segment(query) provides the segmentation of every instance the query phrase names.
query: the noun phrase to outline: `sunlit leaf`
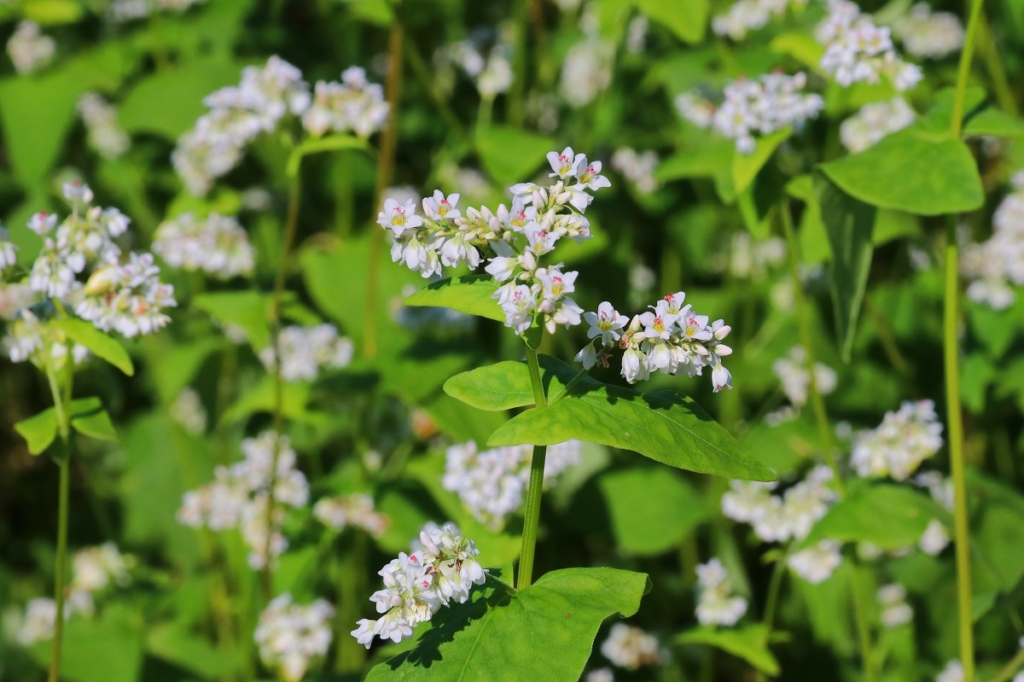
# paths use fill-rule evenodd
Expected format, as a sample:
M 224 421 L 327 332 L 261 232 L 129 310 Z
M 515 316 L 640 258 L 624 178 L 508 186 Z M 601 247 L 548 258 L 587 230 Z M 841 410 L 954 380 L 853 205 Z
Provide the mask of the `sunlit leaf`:
M 54 327 L 65 333 L 70 340 L 85 347 L 98 357 L 110 363 L 129 376 L 134 375 L 134 368 L 128 353 L 118 341 L 100 331 L 91 323 L 75 318 L 62 318 L 50 322 Z
M 700 644 L 713 646 L 741 658 L 765 674 L 774 676 L 780 673 L 779 663 L 768 647 L 769 628 L 764 625 L 751 625 L 733 629 L 719 629 L 708 627 L 701 627 L 681 633 L 673 638 L 673 642 L 679 644 Z

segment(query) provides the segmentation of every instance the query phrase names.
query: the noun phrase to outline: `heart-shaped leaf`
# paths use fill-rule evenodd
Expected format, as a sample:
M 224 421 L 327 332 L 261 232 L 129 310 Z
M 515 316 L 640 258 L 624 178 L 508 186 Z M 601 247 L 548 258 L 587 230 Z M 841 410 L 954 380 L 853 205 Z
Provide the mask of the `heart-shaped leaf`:
M 404 305 L 413 306 L 444 307 L 464 313 L 504 322 L 505 317 L 496 300 L 492 297 L 497 288 L 491 275 L 467 275 L 454 278 L 446 278 L 432 283 L 409 296 L 404 301 Z
M 489 411 L 502 411 L 519 407 L 532 406 L 535 400 L 528 368 L 525 362 L 506 361 L 457 374 L 446 381 L 443 388 L 448 395 L 479 409 Z M 551 356 L 539 355 L 538 357 L 545 394 L 551 399 L 564 391 L 565 387 L 579 373 L 575 368 Z M 601 385 L 590 378 L 582 380 L 588 385 Z

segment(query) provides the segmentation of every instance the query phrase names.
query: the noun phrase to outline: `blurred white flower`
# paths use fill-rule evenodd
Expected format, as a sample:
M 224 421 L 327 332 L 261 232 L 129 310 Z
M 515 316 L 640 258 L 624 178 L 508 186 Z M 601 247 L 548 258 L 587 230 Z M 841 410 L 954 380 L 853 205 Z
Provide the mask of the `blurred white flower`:
M 190 272 L 199 270 L 220 279 L 229 279 L 236 276 L 251 276 L 254 267 L 255 251 L 249 241 L 247 233 L 234 217 L 222 216 L 215 212 L 201 220 L 191 213 L 185 213 L 163 223 L 157 228 L 152 246 L 153 252 L 159 256 L 169 265 Z
M 1016 299 L 1015 287 L 1024 286 L 1024 171 L 1019 171 L 1013 176 L 1012 183 L 1014 189 L 998 206 L 993 216 L 993 234 L 986 242 L 965 245 L 961 266 L 961 275 L 969 281 L 967 296 L 972 300 L 998 310 L 1009 307 Z
M 715 16 L 712 21 L 712 29 L 715 34 L 727 36 L 737 41 L 741 40 L 746 37 L 747 33 L 764 27 L 770 19 L 777 19 L 782 17 L 790 6 L 801 8 L 807 5 L 807 0 L 738 0 L 729 7 L 727 12 Z
M 315 379 L 324 368 L 343 368 L 348 366 L 352 359 L 354 348 L 351 340 L 345 337 L 340 337 L 334 325 L 326 323 L 309 327 L 289 326 L 281 330 L 278 339 L 277 346 L 282 357 L 281 374 L 285 381 L 310 381 Z M 260 351 L 259 357 L 269 372 L 275 371 L 277 349 L 272 345 Z
M 347 526 L 353 526 L 361 528 L 375 537 L 382 535 L 389 527 L 391 523 L 390 519 L 385 515 L 375 511 L 373 498 L 368 494 L 356 493 L 341 497 L 325 497 L 317 501 L 313 508 L 313 515 L 322 523 L 338 531 L 344 530 Z
M 891 476 L 895 480 L 905 480 L 912 475 L 924 460 L 933 456 L 942 446 L 942 426 L 935 411 L 934 404 L 930 399 L 915 402 L 905 401 L 897 412 L 886 412 L 881 424 L 875 429 L 858 433 L 855 437 L 850 463 L 861 477 Z
M 20 73 L 27 74 L 43 68 L 51 62 L 56 52 L 56 43 L 53 38 L 43 34 L 38 24 L 34 21 L 24 20 L 19 23 L 16 29 L 7 42 L 7 52 L 16 70 Z
M 591 103 L 598 95 L 609 87 L 612 81 L 614 61 L 614 46 L 599 38 L 591 37 L 571 47 L 563 60 L 559 90 L 564 100 L 572 107 L 579 108 Z
M 747 611 L 748 603 L 744 597 L 733 595 L 732 586 L 725 568 L 716 557 L 706 563 L 698 565 L 696 569 L 698 577 L 698 591 L 696 611 L 697 620 L 703 625 L 722 626 L 734 626 Z
M 919 2 L 914 4 L 909 13 L 895 22 L 892 33 L 902 42 L 906 52 L 917 57 L 939 59 L 960 50 L 964 43 L 965 33 L 958 16 L 948 12 L 933 12 L 927 3 Z
M 636 670 L 644 666 L 656 666 L 660 661 L 660 654 L 657 639 L 652 635 L 639 628 L 622 623 L 616 623 L 611 627 L 608 637 L 601 645 L 600 649 L 603 656 L 618 667 L 628 670 Z M 604 679 L 614 679 L 609 669 Z
M 828 0 L 829 15 L 818 26 L 815 32 L 816 39 L 826 48 L 820 62 L 821 68 L 839 84 L 846 87 L 858 82 L 877 83 L 884 74 L 898 91 L 905 91 L 916 85 L 923 78 L 920 68 L 901 59 L 894 49 L 888 28 L 876 26 L 867 15 L 863 15 L 857 5 L 849 0 Z
M 805 580 L 813 584 L 818 584 L 830 578 L 835 569 L 843 562 L 839 543 L 829 540 L 824 540 L 813 546 L 791 555 L 787 559 L 787 565 L 798 575 Z
M 965 674 L 962 663 L 957 660 L 950 660 L 943 670 L 935 677 L 935 682 L 965 682 Z
M 306 677 L 308 670 L 319 663 L 326 655 L 332 639 L 331 620 L 335 609 L 323 599 L 318 599 L 306 607 L 294 604 L 289 592 L 274 598 L 261 614 L 254 638 L 259 650 L 261 660 L 266 667 L 277 672 L 285 682 L 298 682 Z
M 194 389 L 188 387 L 182 390 L 168 409 L 170 417 L 181 426 L 188 433 L 192 435 L 201 435 L 206 431 L 208 415 L 199 395 Z
M 115 109 L 98 93 L 90 92 L 81 96 L 77 105 L 78 110 L 87 130 L 87 140 L 90 146 L 105 158 L 112 159 L 117 158 L 124 154 L 130 146 L 130 139 L 117 122 Z
M 351 131 L 361 138 L 366 138 L 383 128 L 389 118 L 389 106 L 384 96 L 383 88 L 378 84 L 368 82 L 364 68 L 351 67 L 342 73 L 340 82 L 318 81 L 315 85 L 311 104 L 302 115 L 303 127 L 314 136 L 322 136 L 328 132 L 343 133 Z
M 810 373 L 807 366 L 807 358 L 805 349 L 800 346 L 794 346 L 790 351 L 787 357 L 780 358 L 773 363 L 772 370 L 782 383 L 782 389 L 793 406 L 797 408 L 803 407 L 807 400 L 810 382 Z M 836 372 L 822 363 L 815 363 L 814 372 L 816 387 L 819 394 L 823 396 L 829 394 L 835 390 L 837 383 Z
M 631 148 L 620 148 L 613 155 L 610 162 L 611 167 L 621 174 L 634 185 L 639 194 L 648 194 L 658 189 L 658 181 L 653 176 L 658 164 L 658 158 L 656 152 L 648 151 L 640 153 Z
M 872 146 L 888 135 L 904 128 L 914 122 L 916 115 L 903 98 L 898 96 L 886 101 L 869 103 L 865 105 L 855 114 L 843 121 L 840 127 L 840 138 L 844 146 L 852 153 L 858 153 Z

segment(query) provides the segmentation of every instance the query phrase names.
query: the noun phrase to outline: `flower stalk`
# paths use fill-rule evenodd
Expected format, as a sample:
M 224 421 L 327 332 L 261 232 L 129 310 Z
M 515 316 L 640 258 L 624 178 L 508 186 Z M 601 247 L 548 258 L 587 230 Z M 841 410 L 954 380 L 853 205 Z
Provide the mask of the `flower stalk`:
M 533 450 L 528 491 L 525 506 L 525 516 L 517 578 L 517 589 L 528 587 L 532 582 L 534 561 L 542 495 L 545 463 L 547 450 L 546 446 L 536 445 Z M 537 409 L 544 409 L 547 404 L 541 379 L 536 351 L 526 344 L 526 356 Z
M 56 607 L 50 662 L 48 674 L 48 682 L 59 682 L 65 615 L 65 589 L 67 574 L 67 533 L 69 509 L 70 469 L 71 444 L 70 439 L 70 400 L 64 398 L 70 396 L 70 379 L 66 383 L 65 392 L 61 391 L 52 361 L 48 359 L 46 367 L 46 374 L 53 400 L 62 451 L 55 458 L 59 468 L 58 523 L 57 546 L 55 564 L 54 600 Z

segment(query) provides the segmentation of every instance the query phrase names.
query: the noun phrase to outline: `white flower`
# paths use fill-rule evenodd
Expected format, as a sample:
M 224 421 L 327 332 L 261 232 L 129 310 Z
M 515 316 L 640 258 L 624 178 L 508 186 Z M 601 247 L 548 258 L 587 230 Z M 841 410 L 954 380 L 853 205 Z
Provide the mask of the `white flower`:
M 712 29 L 715 34 L 727 36 L 738 41 L 743 39 L 749 31 L 760 29 L 766 25 L 771 18 L 780 18 L 785 14 L 790 5 L 801 9 L 807 4 L 807 0 L 738 0 L 731 5 L 726 13 L 717 15 L 712 19 Z
M 586 682 L 614 682 L 614 674 L 610 668 L 605 667 L 605 668 L 596 669 L 588 673 L 586 678 Z
M 112 159 L 122 156 L 128 149 L 130 145 L 130 139 L 117 122 L 115 109 L 104 100 L 102 96 L 96 93 L 91 92 L 82 95 L 78 102 L 77 107 L 86 127 L 89 145 L 105 158 Z
M 461 213 L 456 207 L 461 196 L 457 193 L 450 194 L 446 197 L 440 190 L 435 190 L 432 197 L 427 197 L 422 200 L 422 205 L 426 216 L 434 220 L 454 219 L 460 217 Z
M 205 432 L 207 424 L 207 412 L 198 393 L 193 388 L 184 388 L 168 409 L 170 417 L 188 433 L 192 435 L 200 435 Z
M 274 372 L 277 364 L 277 352 L 281 357 L 281 375 L 285 381 L 312 381 L 326 368 L 345 368 L 351 361 L 354 350 L 352 341 L 345 337 L 340 337 L 334 325 L 326 323 L 310 327 L 288 326 L 280 331 L 276 346 L 272 344 L 259 352 L 259 357 L 269 372 Z
M 392 230 L 397 238 L 407 230 L 422 226 L 422 221 L 415 213 L 416 209 L 415 204 L 412 200 L 408 200 L 403 205 L 393 198 L 385 199 L 383 210 L 379 213 L 377 221 L 381 226 Z
M 26 20 L 20 22 L 16 29 L 7 42 L 7 52 L 16 70 L 20 73 L 31 73 L 44 67 L 52 61 L 56 51 L 56 44 L 52 37 L 43 35 L 38 24 L 32 21 Z
M 351 67 L 341 74 L 342 82 L 331 82 L 319 81 L 315 84 L 313 96 L 309 107 L 302 115 L 303 127 L 313 135 L 318 137 L 328 132 L 343 133 L 351 131 L 361 138 L 366 138 L 383 128 L 389 118 L 389 106 L 384 96 L 383 88 L 378 84 L 369 83 L 363 68 Z
M 888 628 L 892 628 L 909 623 L 913 620 L 913 609 L 906 602 L 906 592 L 903 586 L 898 583 L 892 583 L 879 588 L 877 595 L 879 601 L 883 609 L 881 619 L 884 626 Z
M 451 446 L 446 451 L 445 473 L 442 479 L 443 487 L 457 494 L 465 507 L 478 521 L 494 531 L 504 527 L 509 517 L 521 507 L 528 486 L 533 450 L 532 446 L 511 446 L 478 451 L 474 441 Z M 580 462 L 580 441 L 568 441 L 548 447 L 544 471 L 544 484 L 549 485 L 566 469 Z
M 375 537 L 379 537 L 390 527 L 391 521 L 387 516 L 375 511 L 373 498 L 368 494 L 355 493 L 344 497 L 326 497 L 318 500 L 313 509 L 313 515 L 324 524 L 336 530 L 340 531 L 349 526 L 355 526 L 363 529 Z
M 200 270 L 220 279 L 229 279 L 236 276 L 251 276 L 254 268 L 255 250 L 250 244 L 247 233 L 234 217 L 221 216 L 215 212 L 203 220 L 198 219 L 191 213 L 185 213 L 160 225 L 154 235 L 153 252 L 162 258 L 167 264 L 190 272 Z
M 807 400 L 810 381 L 810 375 L 807 365 L 806 352 L 802 346 L 796 346 L 790 349 L 788 357 L 780 358 L 773 363 L 772 370 L 781 381 L 783 390 L 789 400 L 795 407 L 800 408 L 805 404 Z M 814 367 L 815 383 L 819 394 L 823 396 L 831 393 L 836 388 L 837 380 L 835 372 L 827 366 L 817 362 Z
M 597 339 L 606 346 L 610 346 L 618 342 L 624 328 L 629 322 L 629 317 L 619 314 L 608 301 L 604 301 L 598 307 L 597 311 L 584 313 L 584 319 L 591 326 L 587 334 L 588 338 Z
M 83 289 L 84 296 L 75 307 L 75 314 L 91 322 L 99 329 L 105 331 L 115 330 L 128 338 L 154 333 L 169 323 L 170 319 L 162 310 L 176 305 L 171 285 L 162 283 L 158 278 L 159 268 L 153 264 L 153 256 L 147 253 L 139 254 L 131 253 L 127 264 L 112 263 L 94 272 Z
M 331 622 L 335 609 L 321 598 L 306 606 L 294 605 L 288 592 L 273 599 L 261 614 L 254 636 L 263 664 L 268 668 L 276 671 L 286 682 L 298 682 L 306 677 L 307 671 L 326 656 L 332 639 Z
M 652 151 L 647 151 L 639 153 L 630 148 L 621 148 L 612 155 L 610 165 L 632 183 L 640 194 L 650 194 L 658 188 L 658 181 L 653 177 L 658 164 L 658 155 Z
M 816 39 L 826 47 L 820 62 L 821 68 L 844 88 L 857 82 L 878 83 L 882 75 L 887 76 L 898 90 L 903 91 L 912 88 L 921 78 L 920 70 L 916 66 L 903 62 L 894 49 L 888 28 L 876 26 L 867 15 L 862 15 L 858 6 L 849 0 L 828 0 L 829 16 L 820 23 L 816 30 Z
M 1014 191 L 1007 195 L 997 208 L 993 216 L 993 234 L 988 240 L 979 244 L 966 245 L 961 263 L 961 274 L 970 281 L 967 291 L 968 298 L 998 310 L 1008 307 L 1016 298 L 1014 287 L 1024 286 L 1024 171 L 1018 171 L 1013 178 Z
M 933 12 L 927 3 L 917 2 L 911 9 L 910 13 L 896 21 L 893 27 L 893 34 L 902 41 L 907 52 L 917 57 L 939 59 L 962 48 L 965 38 L 965 33 L 958 16 L 948 12 Z
M 723 495 L 721 502 L 723 513 L 728 517 L 741 522 L 749 523 L 758 537 L 765 542 L 783 542 L 793 539 L 800 540 L 807 536 L 814 524 L 826 514 L 830 505 L 836 498 L 836 493 L 828 485 L 833 476 L 831 469 L 823 465 L 818 465 L 810 470 L 804 480 L 792 486 L 782 495 L 772 494 L 778 484 L 740 481 L 730 481 L 731 490 Z
M 852 153 L 858 153 L 872 146 L 888 135 L 904 128 L 914 122 L 916 115 L 903 98 L 898 96 L 890 100 L 866 104 L 855 114 L 840 124 L 840 138 L 844 146 Z
M 962 663 L 957 660 L 950 660 L 943 670 L 935 677 L 935 682 L 965 682 L 965 674 Z
M 791 555 L 787 560 L 787 565 L 803 579 L 813 584 L 821 583 L 828 579 L 834 571 L 842 562 L 842 557 L 839 544 L 829 540 L 823 540 L 814 546 Z
M 932 519 L 929 523 L 918 542 L 920 549 L 924 552 L 930 555 L 935 556 L 941 553 L 949 543 L 950 539 L 944 525 L 938 519 Z
M 734 626 L 746 612 L 748 604 L 746 598 L 732 595 L 732 586 L 727 573 L 720 560 L 715 558 L 706 563 L 698 565 L 696 569 L 698 577 L 698 595 L 696 614 L 698 621 L 703 625 L 713 625 Z
M 600 649 L 603 656 L 615 665 L 628 670 L 636 670 L 644 666 L 654 666 L 660 662 L 660 655 L 657 638 L 639 628 L 616 622 L 611 628 L 608 637 L 602 644 Z M 608 671 L 609 677 L 612 672 Z
M 568 50 L 563 61 L 559 89 L 564 100 L 572 107 L 579 108 L 588 104 L 611 85 L 614 61 L 614 46 L 600 38 L 589 37 Z
M 882 422 L 876 429 L 859 433 L 855 437 L 850 463 L 861 477 L 891 476 L 895 480 L 905 480 L 912 475 L 924 460 L 934 455 L 942 446 L 942 425 L 939 421 L 932 401 L 925 400 L 916 402 L 905 401 L 897 412 L 887 412 Z

